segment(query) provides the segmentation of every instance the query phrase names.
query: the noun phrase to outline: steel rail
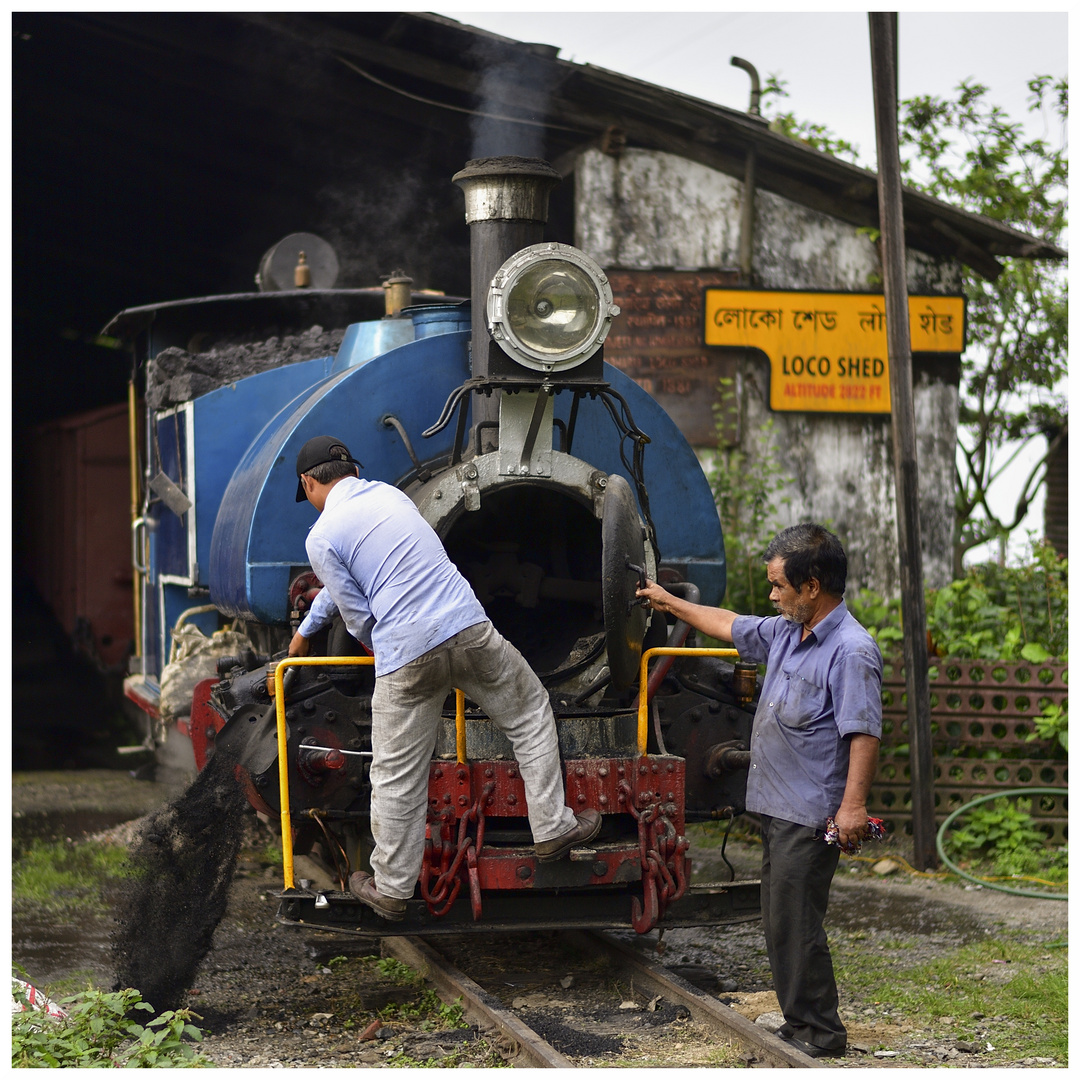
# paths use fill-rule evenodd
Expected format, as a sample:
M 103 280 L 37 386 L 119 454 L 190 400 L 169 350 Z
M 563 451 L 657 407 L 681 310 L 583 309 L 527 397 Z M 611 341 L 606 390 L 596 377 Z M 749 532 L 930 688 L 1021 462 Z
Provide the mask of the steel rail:
M 601 953 L 618 972 L 632 979 L 635 986 L 686 1008 L 694 1021 L 737 1048 L 747 1066 L 781 1068 L 829 1068 L 824 1061 L 809 1057 L 677 975 L 603 931 L 569 931 L 568 936 L 577 942 L 581 955 Z M 419 972 L 450 1002 L 460 998 L 465 1015 L 487 1028 L 493 1028 L 518 1049 L 517 1065 L 548 1068 L 576 1068 L 573 1062 L 557 1051 L 496 998 L 453 965 L 421 937 L 384 937 L 381 942 L 382 951 Z
M 417 971 L 430 981 L 451 1001 L 461 998 L 463 1011 L 469 1018 L 494 1028 L 518 1048 L 519 1056 L 515 1064 L 546 1068 L 574 1068 L 574 1063 L 558 1052 L 490 994 L 418 937 L 388 937 L 382 939 L 382 951 Z
M 757 1067 L 792 1068 L 825 1068 L 829 1066 L 796 1050 L 775 1035 L 747 1019 L 702 990 L 603 931 L 578 932 L 586 947 L 600 948 L 619 969 L 633 977 L 635 986 L 644 985 L 653 993 L 662 995 L 667 1001 L 679 1003 L 688 1009 L 693 1019 L 740 1049 L 748 1063 Z

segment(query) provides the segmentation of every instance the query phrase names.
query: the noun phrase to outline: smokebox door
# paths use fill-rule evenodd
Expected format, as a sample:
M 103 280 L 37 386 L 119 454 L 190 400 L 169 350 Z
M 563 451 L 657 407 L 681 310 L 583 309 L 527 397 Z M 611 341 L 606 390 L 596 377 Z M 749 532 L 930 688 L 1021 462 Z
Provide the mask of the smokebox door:
M 602 528 L 602 592 L 608 656 L 612 689 L 619 692 L 628 688 L 637 677 L 647 620 L 647 608 L 635 603 L 639 578 L 637 569 L 629 569 L 628 564 L 638 567 L 645 567 L 644 535 L 634 496 L 628 483 L 621 475 L 611 474 L 608 478 L 604 501 Z

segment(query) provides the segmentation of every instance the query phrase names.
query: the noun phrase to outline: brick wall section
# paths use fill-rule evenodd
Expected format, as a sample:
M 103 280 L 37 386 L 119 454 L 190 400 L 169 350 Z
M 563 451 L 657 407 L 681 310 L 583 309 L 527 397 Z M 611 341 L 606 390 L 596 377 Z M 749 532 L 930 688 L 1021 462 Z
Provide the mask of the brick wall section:
M 932 735 L 936 821 L 939 826 L 950 813 L 980 795 L 1011 789 L 1050 787 L 1067 788 L 1069 763 L 1057 745 L 1042 741 L 1027 742 L 1027 735 L 1035 731 L 1033 720 L 1047 703 L 1062 704 L 1067 700 L 1067 664 L 934 659 L 937 676 L 931 678 Z M 911 834 L 911 785 L 904 671 L 901 663 L 886 663 L 883 696 L 884 733 L 880 763 L 870 800 L 871 815 L 884 818 L 893 834 Z M 1033 797 L 1031 814 L 1037 823 L 1058 844 L 1067 840 L 1067 799 L 1064 795 Z M 996 750 L 1001 757 L 977 756 Z
M 735 376 L 738 364 L 733 352 L 703 345 L 703 300 L 705 288 L 734 285 L 739 281 L 737 271 L 627 270 L 608 269 L 608 277 L 620 314 L 614 321 L 605 345 L 604 359 L 635 380 L 661 404 L 693 446 L 716 446 L 716 435 L 712 405 L 719 400 L 719 378 Z

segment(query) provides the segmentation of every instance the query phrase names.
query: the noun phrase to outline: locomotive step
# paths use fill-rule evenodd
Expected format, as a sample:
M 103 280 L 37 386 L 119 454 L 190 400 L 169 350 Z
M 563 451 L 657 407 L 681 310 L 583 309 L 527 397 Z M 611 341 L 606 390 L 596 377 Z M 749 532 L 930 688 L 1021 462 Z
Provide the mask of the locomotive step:
M 618 929 L 631 930 L 631 899 L 641 899 L 641 889 L 626 885 L 574 891 L 572 897 L 561 896 L 557 890 L 530 889 L 515 891 L 501 890 L 483 893 L 483 918 L 474 921 L 467 888 L 443 917 L 433 916 L 422 899 L 410 899 L 403 922 L 391 922 L 381 918 L 349 893 L 293 889 L 279 893 L 278 921 L 284 924 L 339 933 L 385 936 L 517 930 Z M 672 902 L 658 925 L 663 928 L 704 926 L 752 921 L 760 918 L 760 882 L 750 880 L 692 885 L 680 900 Z

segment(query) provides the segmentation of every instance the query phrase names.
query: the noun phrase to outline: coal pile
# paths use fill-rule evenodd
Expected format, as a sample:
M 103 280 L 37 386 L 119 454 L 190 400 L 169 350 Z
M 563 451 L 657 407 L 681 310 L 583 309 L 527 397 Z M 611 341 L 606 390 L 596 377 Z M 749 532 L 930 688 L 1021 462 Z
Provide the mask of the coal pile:
M 298 334 L 288 334 L 255 341 L 238 338 L 221 338 L 205 351 L 190 352 L 177 347 L 169 347 L 158 353 L 148 368 L 146 399 L 149 407 L 156 410 L 191 400 L 219 387 L 272 368 L 336 354 L 344 335 L 344 329 L 326 330 L 316 324 Z
M 224 914 L 241 841 L 248 803 L 235 777 L 235 759 L 220 749 L 185 793 L 147 818 L 129 853 L 129 874 L 117 906 L 117 927 L 112 938 L 112 953 L 117 975 L 116 988 L 134 987 L 158 1012 L 178 1007 L 211 946 L 214 931 Z

